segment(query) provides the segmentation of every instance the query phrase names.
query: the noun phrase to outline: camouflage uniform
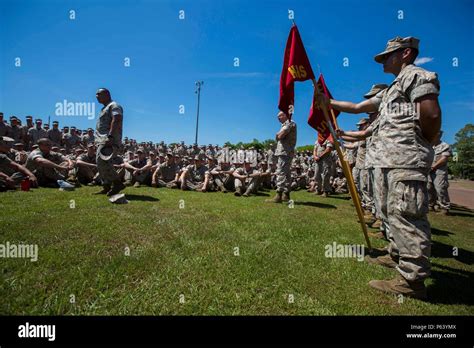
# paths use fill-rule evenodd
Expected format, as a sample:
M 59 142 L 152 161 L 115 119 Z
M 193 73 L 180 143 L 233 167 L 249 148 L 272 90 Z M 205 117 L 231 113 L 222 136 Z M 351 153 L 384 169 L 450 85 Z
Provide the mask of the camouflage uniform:
M 13 138 L 15 142 L 23 142 L 23 129 L 19 126 L 17 125 L 13 126 L 13 124 L 10 128 L 10 133 L 9 137 Z
M 281 130 L 289 131 L 284 138 L 279 140 L 278 141 L 275 153 L 276 158 L 277 156 L 276 183 L 276 191 L 279 193 L 290 193 L 291 175 L 291 165 L 292 159 L 294 155 L 294 151 L 296 143 L 297 135 L 297 129 L 296 124 L 293 120 L 288 120 L 281 125 Z
M 212 179 L 215 185 L 222 190 L 224 188 L 227 190 L 233 190 L 236 188 L 233 184 L 232 175 L 230 174 L 224 174 L 220 172 L 223 171 L 233 171 L 234 169 L 228 163 L 224 162 L 220 164 L 219 164 L 210 170 L 210 173 L 212 177 Z
M 249 193 L 256 193 L 258 189 L 259 185 L 259 178 L 257 177 L 247 177 L 244 181 L 243 183 L 242 180 L 238 178 L 234 178 L 234 186 L 236 191 L 239 192 L 239 191 L 243 192 L 245 191 Z M 248 172 L 244 167 L 240 167 L 236 169 L 232 172 L 244 176 L 248 175 L 253 174 L 257 172 L 254 168 L 250 168 Z
M 450 201 L 448 191 L 449 184 L 448 179 L 448 170 L 447 163 L 441 167 L 440 167 L 435 170 L 430 172 L 429 179 L 429 202 L 430 206 L 434 206 L 436 203 L 442 210 L 450 210 Z M 441 142 L 433 147 L 434 151 L 434 158 L 433 163 L 437 162 L 442 156 L 450 157 L 452 154 L 449 144 Z
M 12 168 L 11 169 L 10 164 L 15 161 L 12 161 L 7 154 L 1 153 L 0 154 L 0 171 L 8 176 L 14 181 L 16 186 L 17 185 L 21 183 L 21 182 L 25 177 L 23 173 L 17 172 Z M 0 179 L 0 188 L 5 188 L 6 186 L 5 182 L 1 177 Z
M 61 172 L 54 168 L 49 168 L 38 165 L 34 160 L 38 158 L 43 158 L 48 160 L 58 165 L 62 163 L 67 161 L 67 158 L 61 154 L 52 151 L 47 154 L 43 153 L 40 149 L 36 149 L 29 154 L 26 164 L 26 168 L 29 169 L 37 178 L 39 186 L 50 186 L 52 183 L 55 187 L 58 180 L 65 180 L 66 177 L 65 172 Z
M 366 210 L 372 212 L 374 209 L 373 193 L 372 195 L 373 190 L 371 186 L 372 182 L 370 180 L 368 167 L 366 163 L 367 149 L 367 140 L 363 140 L 358 143 L 357 156 L 355 168 L 358 168 L 359 172 L 359 179 L 358 186 L 361 198 L 362 207 Z
M 205 178 L 205 174 L 208 170 L 207 166 L 203 165 L 202 165 L 198 167 L 194 164 L 190 164 L 186 169 L 186 170 L 188 174 L 185 180 L 181 185 L 184 185 L 184 189 L 196 190 L 197 189 L 201 188 L 203 182 L 204 182 Z
M 123 116 L 123 110 L 121 106 L 113 100 L 112 102 L 102 108 L 97 121 L 95 138 L 97 149 L 97 166 L 100 177 L 104 185 L 110 185 L 114 182 L 119 182 L 119 176 L 113 164 L 113 159 L 117 156 L 118 150 L 122 142 L 122 124 L 117 127 L 114 134 L 110 134 L 113 136 L 112 145 L 105 145 L 105 139 L 110 132 L 112 119 L 114 116 L 121 115 Z M 100 155 L 101 153 L 105 156 L 113 155 L 109 160 L 102 159 Z
M 38 140 L 44 138 L 48 138 L 48 132 L 42 128 L 43 127 L 37 128 L 36 126 L 31 128 L 28 131 L 28 135 L 30 142 L 31 146 L 32 145 L 36 144 Z
M 340 194 L 348 193 L 347 179 L 344 177 L 339 177 L 339 176 L 335 178 L 333 182 L 333 186 L 336 193 L 342 193 Z
M 5 122 L 3 121 L 5 120 L 0 120 L 0 136 L 10 136 L 11 131 L 11 127 Z
M 88 133 L 87 133 L 83 135 L 81 140 L 84 145 L 87 146 L 88 144 L 95 143 L 95 138 L 94 134 L 89 135 Z
M 159 187 L 168 187 L 174 183 L 175 183 L 176 174 L 178 173 L 179 169 L 178 165 L 175 163 L 169 164 L 165 162 L 159 165 L 156 172 L 157 178 L 156 183 L 158 188 Z
M 376 191 L 374 177 L 374 159 L 372 158 L 376 155 L 373 152 L 373 145 L 372 147 L 373 139 L 371 135 L 366 138 L 366 151 L 364 167 L 367 172 L 367 196 L 366 209 L 369 210 L 378 218 L 375 200 L 376 200 Z M 375 122 L 374 120 L 371 125 Z
M 315 162 L 315 175 L 314 175 L 317 186 L 318 192 L 324 192 L 328 193 L 332 192 L 330 181 L 330 173 L 331 161 L 333 161 L 332 152 L 328 153 L 322 158 L 317 162 Z M 333 148 L 335 146 L 327 140 L 321 145 L 318 144 L 314 146 L 318 146 L 317 155 L 319 157 L 327 147 Z
M 129 170 L 128 169 L 125 173 L 125 178 L 127 182 L 135 183 L 137 182 L 140 184 L 148 185 L 150 182 L 151 178 L 150 171 L 148 170 L 143 171 L 135 175 Z M 138 158 L 128 162 L 129 164 L 138 169 L 140 169 L 146 166 L 148 162 L 148 161 L 147 157 L 141 160 Z
M 419 115 L 414 108 L 416 99 L 429 94 L 439 95 L 439 83 L 436 74 L 410 64 L 403 69 L 388 88 L 370 99 L 377 107 L 380 113 L 377 132 L 372 134 L 375 150 L 379 155 L 375 168 L 376 172 L 375 183 L 383 184 L 390 194 L 387 198 L 381 197 L 382 201 L 380 205 L 384 207 L 390 228 L 392 250 L 398 248 L 399 262 L 397 269 L 404 278 L 410 281 L 421 281 L 430 275 L 431 230 L 427 217 L 428 207 L 427 184 L 427 175 L 433 159 L 433 150 L 430 144 L 423 138 L 419 121 Z
M 97 174 L 97 167 L 81 166 L 77 166 L 76 170 L 76 174 L 78 181 L 82 184 L 86 184 L 91 183 L 96 176 Z M 89 153 L 85 153 L 81 155 L 77 158 L 77 159 L 90 164 L 96 164 L 96 154 L 91 157 L 87 154 Z

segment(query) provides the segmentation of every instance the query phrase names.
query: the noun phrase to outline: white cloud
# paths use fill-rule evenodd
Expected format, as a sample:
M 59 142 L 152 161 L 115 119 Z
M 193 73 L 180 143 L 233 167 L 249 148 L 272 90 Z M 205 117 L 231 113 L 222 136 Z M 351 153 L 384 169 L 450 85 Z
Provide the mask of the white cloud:
M 415 65 L 421 65 L 425 64 L 434 60 L 434 58 L 430 57 L 418 57 L 420 58 L 416 58 L 415 63 L 414 61 Z

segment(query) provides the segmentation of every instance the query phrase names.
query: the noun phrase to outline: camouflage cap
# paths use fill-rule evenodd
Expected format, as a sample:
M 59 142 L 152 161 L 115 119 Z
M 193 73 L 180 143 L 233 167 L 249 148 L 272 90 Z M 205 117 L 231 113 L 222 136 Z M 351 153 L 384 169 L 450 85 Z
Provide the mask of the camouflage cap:
M 9 137 L 3 136 L 1 137 L 0 138 L 0 145 L 11 145 L 9 146 L 13 145 L 14 141 L 15 140 Z
M 386 84 L 374 84 L 369 91 L 364 96 L 364 98 L 369 99 L 371 98 L 381 91 L 386 89 L 389 86 Z
M 398 36 L 388 41 L 387 44 L 385 51 L 382 52 L 376 55 L 374 58 L 377 63 L 383 63 L 384 59 L 384 56 L 401 48 L 414 48 L 418 50 L 419 44 L 419 39 L 412 37 L 410 37 L 402 38 Z
M 136 153 L 144 153 L 144 148 L 141 148 L 141 147 L 137 149 Z

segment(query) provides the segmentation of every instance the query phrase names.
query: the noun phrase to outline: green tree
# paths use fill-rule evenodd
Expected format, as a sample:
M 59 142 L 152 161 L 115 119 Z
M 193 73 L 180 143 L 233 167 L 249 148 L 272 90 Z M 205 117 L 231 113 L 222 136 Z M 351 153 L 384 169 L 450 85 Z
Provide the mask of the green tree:
M 314 145 L 303 145 L 305 146 L 300 146 L 296 148 L 296 150 L 301 152 L 302 151 L 308 151 L 312 152 L 314 147 Z
M 449 165 L 450 172 L 455 176 L 466 179 L 474 180 L 474 124 L 466 124 L 461 130 L 456 133 L 455 138 L 456 142 L 453 146 L 453 151 L 458 155 L 450 158 Z

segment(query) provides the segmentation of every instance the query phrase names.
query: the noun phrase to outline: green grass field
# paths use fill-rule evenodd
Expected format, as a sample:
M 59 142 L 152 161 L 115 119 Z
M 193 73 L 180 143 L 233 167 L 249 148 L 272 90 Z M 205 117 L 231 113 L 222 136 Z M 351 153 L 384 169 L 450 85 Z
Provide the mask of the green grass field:
M 406 298 L 400 303 L 396 296 L 380 293 L 367 286 L 370 279 L 389 279 L 396 275 L 396 271 L 358 261 L 354 258 L 325 258 L 325 245 L 335 242 L 342 244 L 365 244 L 353 207 L 347 195 L 324 199 L 302 191 L 293 194 L 294 207 L 264 203 L 267 194 L 248 198 L 235 197 L 231 194 L 184 192 L 177 190 L 145 188 L 127 188 L 125 192 L 130 203 L 126 205 L 112 205 L 102 196 L 91 195 L 98 188 L 84 187 L 72 192 L 63 192 L 53 189 L 40 189 L 29 192 L 10 192 L 0 194 L 0 242 L 38 244 L 39 256 L 37 263 L 26 259 L 0 259 L 0 314 L 67 315 L 317 315 L 474 315 L 474 213 L 461 209 L 453 210 L 453 216 L 430 214 L 433 238 L 432 277 L 427 281 L 429 301 L 425 302 Z M 383 246 L 384 242 L 372 238 L 373 246 Z M 453 246 L 458 248 L 458 257 L 452 255 Z M 75 296 L 75 303 L 70 303 L 71 295 Z M 75 208 L 71 208 L 71 200 L 75 200 Z

